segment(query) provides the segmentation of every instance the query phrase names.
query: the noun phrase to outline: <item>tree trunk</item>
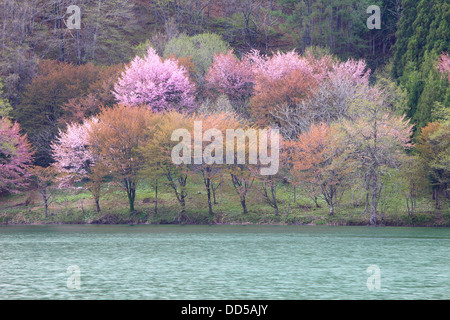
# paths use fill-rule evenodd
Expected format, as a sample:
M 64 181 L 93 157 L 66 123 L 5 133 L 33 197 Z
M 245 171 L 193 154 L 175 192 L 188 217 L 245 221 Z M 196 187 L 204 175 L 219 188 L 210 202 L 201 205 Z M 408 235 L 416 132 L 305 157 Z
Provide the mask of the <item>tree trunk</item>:
M 277 217 L 279 213 L 278 211 L 278 207 L 276 199 L 275 188 L 273 183 L 271 183 L 271 190 L 273 206 L 275 210 L 275 214 Z
M 132 196 L 129 196 L 129 202 L 130 212 L 134 212 L 135 210 L 134 204 L 134 200 Z
M 377 180 L 375 177 L 372 184 L 371 197 L 370 216 L 370 225 L 371 225 L 375 226 L 377 223 L 377 215 L 378 191 Z
M 43 189 L 39 191 L 42 197 L 44 204 L 44 212 L 46 219 L 48 216 L 48 201 L 49 197 L 47 195 L 47 190 L 45 189 Z
M 99 203 L 99 199 L 97 196 L 95 199 L 96 209 L 98 214 L 99 214 L 101 210 L 100 207 Z
M 370 209 L 369 211 L 369 203 L 370 205 L 369 196 L 369 192 L 367 189 L 366 194 L 365 209 L 365 214 L 369 213 Z
M 155 183 L 155 215 L 157 215 L 158 207 L 158 180 L 156 180 Z
M 209 215 L 214 215 L 214 213 L 212 209 L 211 193 L 210 182 L 208 182 L 207 193 L 208 203 L 209 211 Z
M 209 211 L 209 215 L 211 216 L 215 215 L 214 214 L 212 207 L 211 191 L 212 183 L 211 179 L 209 177 L 210 170 L 208 167 L 204 170 L 206 170 L 206 172 L 202 170 L 204 184 L 206 188 L 207 194 L 208 205 Z
M 181 196 L 180 205 L 181 203 L 181 213 L 184 214 L 186 213 L 186 207 L 185 200 L 184 196 Z
M 185 195 L 182 193 L 181 193 L 179 198 L 179 202 L 181 206 L 181 210 L 178 215 L 178 222 L 182 222 L 185 218 L 186 214 L 186 210 Z
M 329 215 L 332 216 L 334 215 L 335 211 L 334 205 L 330 205 L 330 208 Z
M 135 183 L 131 182 L 133 181 L 125 180 L 125 183 L 127 195 L 129 202 L 130 212 L 136 211 L 135 210 L 135 205 L 134 207 L 135 200 L 136 188 Z
M 45 216 L 47 219 L 48 215 L 48 200 L 45 196 L 44 198 L 44 202 Z
M 435 190 L 435 208 L 439 210 L 440 208 L 440 203 L 439 199 L 441 188 L 439 185 Z
M 215 189 L 213 185 L 212 187 L 213 202 L 216 206 L 217 205 L 216 196 L 216 188 L 218 187 L 218 185 Z
M 242 196 L 240 201 L 243 209 L 243 213 L 246 214 L 248 213 L 248 210 L 247 209 L 245 197 L 242 198 Z
M 102 0 L 99 0 L 98 3 L 97 17 L 95 29 L 93 37 L 92 51 L 91 56 L 92 61 L 96 60 L 95 59 L 95 54 L 97 41 L 97 37 L 99 26 L 99 17 L 101 13 L 101 10 Z
M 317 196 L 313 196 L 313 200 L 315 204 L 316 209 L 317 208 L 320 208 L 320 206 L 318 202 L 318 197 Z

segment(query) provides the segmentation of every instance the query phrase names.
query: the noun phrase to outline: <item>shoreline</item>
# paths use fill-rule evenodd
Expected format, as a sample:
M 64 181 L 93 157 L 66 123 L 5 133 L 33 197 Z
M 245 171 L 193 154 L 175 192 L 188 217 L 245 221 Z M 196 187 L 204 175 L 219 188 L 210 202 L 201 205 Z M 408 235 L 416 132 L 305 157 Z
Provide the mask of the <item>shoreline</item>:
M 341 205 L 338 211 L 330 215 L 326 206 L 316 207 L 302 198 L 286 210 L 284 202 L 280 201 L 278 215 L 274 212 L 272 208 L 255 197 L 249 198 L 248 204 L 252 207 L 247 213 L 243 213 L 233 194 L 224 190 L 222 197 L 219 202 L 214 208 L 214 215 L 209 213 L 202 194 L 193 193 L 189 200 L 190 204 L 183 214 L 179 213 L 179 204 L 170 199 L 171 194 L 161 194 L 157 212 L 154 208 L 154 202 L 151 194 L 143 192 L 136 199 L 136 210 L 130 212 L 125 202 L 120 200 L 115 194 L 109 195 L 105 198 L 102 204 L 104 208 L 100 213 L 94 211 L 94 204 L 89 194 L 82 192 L 70 194 L 65 193 L 57 194 L 56 199 L 49 208 L 49 212 L 46 216 L 36 193 L 25 193 L 13 196 L 0 200 L 0 226 L 19 225 L 257 225 L 292 226 L 296 225 L 307 226 L 371 226 L 369 213 L 365 212 L 364 206 L 346 205 Z M 450 208 L 435 209 L 433 204 L 424 200 L 412 215 L 407 212 L 388 207 L 384 210 L 377 213 L 377 227 L 428 227 L 435 228 L 450 227 Z
M 77 222 L 69 223 L 71 222 L 35 222 L 31 223 L 0 223 L 0 227 L 31 226 L 106 226 L 182 226 L 256 226 L 314 226 L 337 227 L 365 227 L 382 228 L 393 227 L 416 228 L 450 228 L 450 225 L 430 224 L 386 224 L 384 223 L 375 225 L 365 224 L 353 224 L 321 223 L 264 223 L 242 222 L 218 223 L 144 223 L 146 222 L 134 223 L 130 222 L 126 223 L 93 223 L 87 222 L 83 223 Z

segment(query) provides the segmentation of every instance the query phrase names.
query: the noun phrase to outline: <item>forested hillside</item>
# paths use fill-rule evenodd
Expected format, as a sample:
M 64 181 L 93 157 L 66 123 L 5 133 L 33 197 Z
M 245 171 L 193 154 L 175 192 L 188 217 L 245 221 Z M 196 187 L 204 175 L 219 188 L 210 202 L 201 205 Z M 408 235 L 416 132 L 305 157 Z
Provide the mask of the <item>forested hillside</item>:
M 277 199 L 276 188 L 290 186 L 295 198 L 299 189 L 318 207 L 325 206 L 331 216 L 345 202 L 370 215 L 370 223 L 375 225 L 380 203 L 391 195 L 402 198 L 403 208 L 412 217 L 421 199 L 432 201 L 434 210 L 448 210 L 450 198 L 450 0 L 445 0 L 38 0 L 0 0 L 0 197 L 29 190 L 42 190 L 47 215 L 46 188 L 63 181 L 65 187 L 82 186 L 92 194 L 99 214 L 102 185 L 118 183 L 125 192 L 132 212 L 137 189 L 141 181 L 150 181 L 156 197 L 159 180 L 180 204 L 179 221 L 185 218 L 186 195 L 184 191 L 191 175 L 203 177 L 199 188 L 207 191 L 209 215 L 214 216 L 215 192 L 226 183 L 236 192 L 244 214 L 248 211 L 245 201 L 256 181 L 265 203 L 279 213 L 281 207 L 291 205 Z M 195 120 L 204 122 L 204 129 L 217 129 L 224 133 L 227 128 L 278 128 L 281 133 L 280 173 L 269 177 L 254 177 L 252 167 L 191 166 L 181 167 L 169 163 L 170 133 L 179 126 L 189 128 Z M 80 29 L 69 28 L 67 20 L 72 14 L 66 10 L 71 5 L 79 6 L 81 12 Z M 368 19 L 374 12 L 366 10 L 373 5 L 380 7 L 381 28 L 369 28 Z M 129 128 L 125 134 L 118 128 Z

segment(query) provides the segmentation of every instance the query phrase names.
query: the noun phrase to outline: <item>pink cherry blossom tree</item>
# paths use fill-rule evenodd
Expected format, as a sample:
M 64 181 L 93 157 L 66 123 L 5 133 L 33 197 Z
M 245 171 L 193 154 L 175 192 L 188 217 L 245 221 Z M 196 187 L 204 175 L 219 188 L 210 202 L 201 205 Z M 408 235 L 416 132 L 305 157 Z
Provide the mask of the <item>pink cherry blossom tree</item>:
M 194 94 L 195 90 L 195 86 L 190 82 L 188 74 L 184 67 L 180 66 L 175 59 L 166 59 L 163 61 L 153 48 L 149 48 L 146 56 L 142 58 L 137 55 L 134 59 L 122 74 L 114 88 L 114 93 L 117 100 L 122 104 L 132 106 L 144 105 L 154 111 L 159 112 L 173 110 L 184 112 L 192 111 L 195 107 Z
M 350 106 L 355 104 L 355 100 L 360 100 L 370 89 L 369 81 L 370 71 L 363 60 L 356 60 L 338 61 L 327 55 L 317 58 L 307 55 L 305 67 L 298 70 L 308 70 L 313 76 L 308 78 L 315 79 L 315 88 L 309 92 L 305 99 L 302 99 L 294 104 L 282 103 L 277 104 L 267 111 L 274 118 L 276 122 L 281 124 L 280 131 L 284 137 L 295 138 L 301 133 L 309 128 L 312 123 L 324 122 L 330 124 L 335 121 L 351 117 L 353 113 L 358 113 L 361 111 L 357 108 L 350 108 Z M 359 104 L 358 107 L 364 108 L 363 104 Z M 295 60 L 291 56 L 291 60 Z
M 450 80 L 450 55 L 447 53 L 442 53 L 439 59 L 439 62 L 438 67 L 440 72 L 447 75 L 449 82 Z
M 232 49 L 226 53 L 220 53 L 215 56 L 212 64 L 210 67 L 206 76 L 206 81 L 209 88 L 213 90 L 217 90 L 219 93 L 227 95 L 231 101 L 248 99 L 253 94 L 254 76 L 251 63 L 246 57 L 240 60 L 234 55 Z
M 269 56 L 262 55 L 257 51 L 253 49 L 246 57 L 246 59 L 253 62 L 253 69 L 255 74 L 266 79 L 274 80 L 278 80 L 293 72 L 301 72 L 306 75 L 313 76 L 317 80 L 321 80 L 321 75 L 314 72 L 314 69 L 310 62 L 305 57 L 301 56 L 293 50 L 288 52 L 277 52 Z M 258 88 L 262 90 L 264 88 Z
M 93 118 L 84 121 L 82 124 L 76 123 L 68 124 L 66 131 L 60 130 L 58 138 L 51 145 L 55 162 L 53 166 L 59 174 L 58 181 L 59 185 L 64 187 L 73 186 L 74 183 L 83 181 L 83 187 L 92 193 L 95 202 L 97 213 L 101 212 L 99 202 L 102 192 L 102 187 L 103 179 L 107 172 L 105 166 L 99 161 L 99 157 L 93 151 L 89 143 L 89 131 L 93 124 L 99 123 L 97 118 Z
M 68 124 L 66 131 L 60 130 L 59 133 L 59 137 L 52 143 L 51 147 L 53 152 L 54 166 L 59 172 L 65 173 L 71 176 L 71 178 L 84 176 L 89 173 L 91 167 L 95 162 L 93 153 L 88 144 L 88 131 L 92 124 L 99 121 L 95 118 L 86 120 L 81 124 L 77 123 Z
M 362 85 L 369 86 L 369 78 L 371 70 L 367 68 L 367 63 L 363 60 L 356 60 L 350 59 L 344 62 L 337 62 L 333 63 L 331 70 L 328 71 L 328 78 L 335 79 L 347 79 L 352 81 L 356 85 Z
M 20 128 L 18 123 L 13 123 L 7 118 L 0 118 L 0 193 L 14 193 L 27 186 L 28 182 L 29 174 L 28 170 L 31 164 L 33 154 L 30 143 L 28 141 L 26 135 L 20 135 Z

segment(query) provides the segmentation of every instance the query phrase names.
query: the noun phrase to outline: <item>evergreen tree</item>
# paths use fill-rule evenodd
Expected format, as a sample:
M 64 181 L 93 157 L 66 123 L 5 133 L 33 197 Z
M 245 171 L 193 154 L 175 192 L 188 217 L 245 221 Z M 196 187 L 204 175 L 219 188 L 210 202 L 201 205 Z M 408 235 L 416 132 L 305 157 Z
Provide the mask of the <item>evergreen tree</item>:
M 403 75 L 403 71 L 406 63 L 405 56 L 407 49 L 409 40 L 412 35 L 413 31 L 413 23 L 417 15 L 416 0 L 403 0 L 402 3 L 403 8 L 401 17 L 399 21 L 397 30 L 396 35 L 397 40 L 394 47 L 394 51 L 392 73 L 393 78 L 397 79 Z
M 407 116 L 411 118 L 416 125 L 415 129 L 418 133 L 428 122 L 432 121 L 434 110 L 439 107 L 449 107 L 449 84 L 439 73 L 437 66 L 438 57 L 441 53 L 450 49 L 450 5 L 448 0 L 421 0 L 417 5 L 415 1 L 403 0 L 403 9 L 402 16 L 399 22 L 397 34 L 397 41 L 393 58 L 392 76 L 407 89 Z
M 417 102 L 416 109 L 413 115 L 413 120 L 415 123 L 417 128 L 423 128 L 434 119 L 432 116 L 437 108 L 441 105 L 445 105 L 447 103 L 446 107 L 450 107 L 447 97 L 450 96 L 450 87 L 446 78 L 442 76 L 437 67 L 437 55 L 435 54 L 426 52 L 424 56 L 424 62 L 422 65 L 420 74 L 422 79 L 418 85 L 424 87 Z
M 329 47 L 332 53 L 339 55 L 345 58 L 349 56 L 361 55 L 367 52 L 367 37 L 369 30 L 366 25 L 367 15 L 366 11 L 369 6 L 375 4 L 381 4 L 373 1 L 339 0 L 328 1 L 320 0 L 304 0 L 300 1 L 286 0 L 278 0 L 279 10 L 273 13 L 280 17 L 285 21 L 279 26 L 284 32 L 288 40 L 296 47 L 303 51 L 311 45 L 325 47 Z

